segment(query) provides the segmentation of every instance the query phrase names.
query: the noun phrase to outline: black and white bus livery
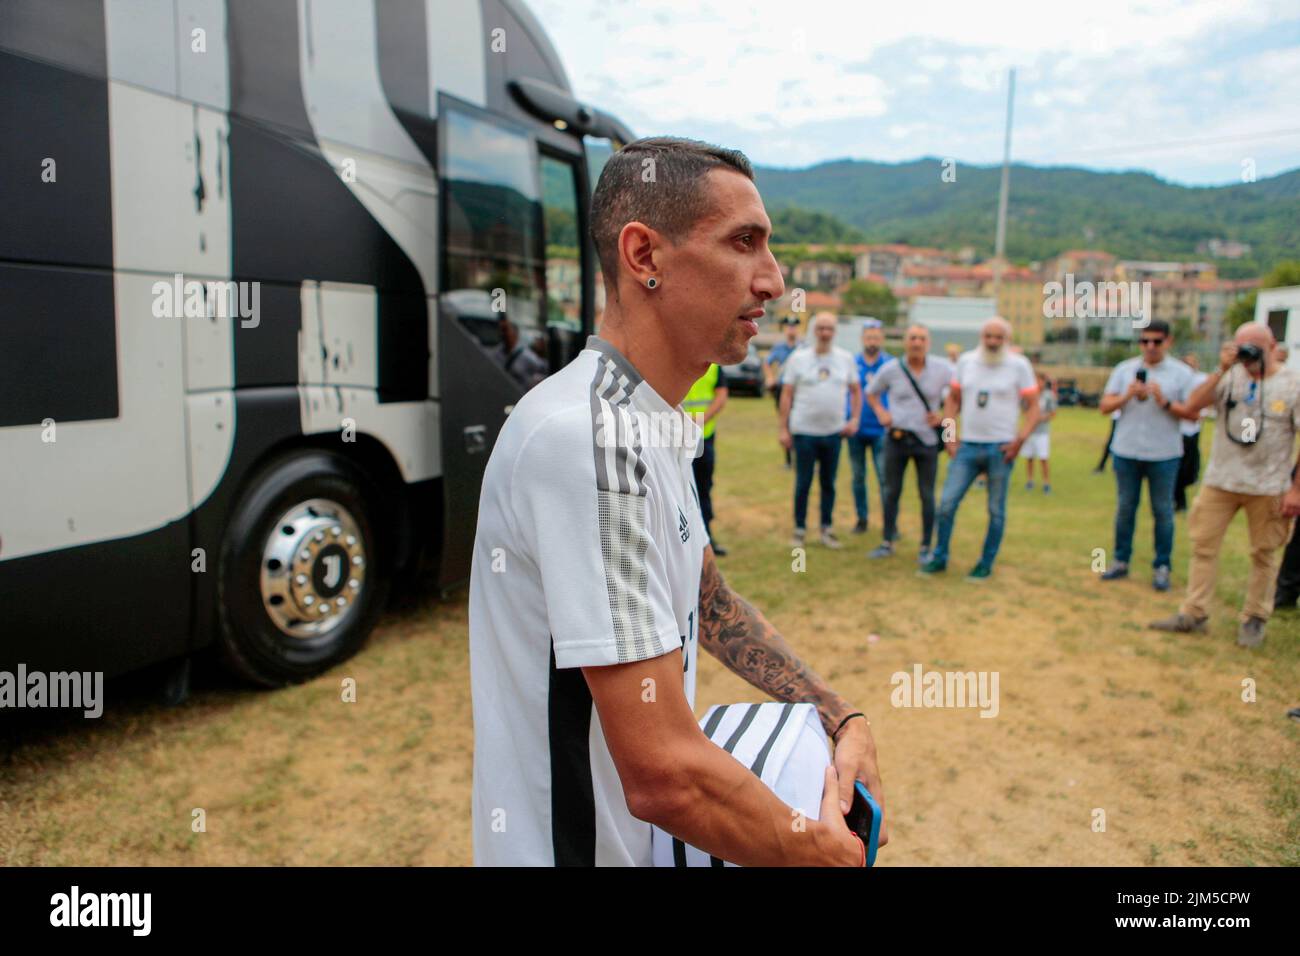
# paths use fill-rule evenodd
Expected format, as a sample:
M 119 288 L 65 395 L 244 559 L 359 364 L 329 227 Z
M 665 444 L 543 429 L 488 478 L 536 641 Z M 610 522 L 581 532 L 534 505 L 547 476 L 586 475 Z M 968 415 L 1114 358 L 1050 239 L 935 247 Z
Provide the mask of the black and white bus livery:
M 2 0 L 0 17 L 0 668 L 123 672 L 214 646 L 239 673 L 266 686 L 304 679 L 353 653 L 376 622 L 393 575 L 433 555 L 440 587 L 466 579 L 483 465 L 505 417 L 528 385 L 575 356 L 595 320 L 595 260 L 585 236 L 590 185 L 585 137 L 625 142 L 630 135 L 615 119 L 575 101 L 561 63 L 540 25 L 518 0 Z

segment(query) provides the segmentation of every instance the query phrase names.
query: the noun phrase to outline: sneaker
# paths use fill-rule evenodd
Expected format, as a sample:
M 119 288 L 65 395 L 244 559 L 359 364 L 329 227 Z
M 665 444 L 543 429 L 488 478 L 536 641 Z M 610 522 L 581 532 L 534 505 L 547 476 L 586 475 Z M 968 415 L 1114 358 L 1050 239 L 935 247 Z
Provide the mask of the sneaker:
M 1034 482 L 1031 480 L 1026 482 L 1025 487 L 1026 491 L 1031 491 L 1034 487 Z
M 941 573 L 946 572 L 946 562 L 942 562 L 936 559 L 932 558 L 920 567 L 918 573 L 926 575 Z
M 1208 618 L 1195 619 L 1180 612 L 1169 617 L 1149 623 L 1148 628 L 1157 630 L 1184 633 L 1204 633 L 1207 629 Z
M 1154 571 L 1152 581 L 1153 588 L 1158 591 L 1168 591 L 1171 585 L 1170 578 L 1170 568 L 1167 566 L 1157 566 Z
M 859 518 L 851 532 L 854 534 L 862 534 L 866 532 L 868 528 L 867 518 Z
M 823 546 L 832 549 L 841 549 L 842 545 L 832 530 L 828 527 L 821 530 L 820 541 Z
M 806 533 L 805 529 L 801 528 L 796 528 L 793 533 L 790 542 L 792 547 L 803 547 L 805 543 Z
M 1252 615 L 1240 624 L 1237 642 L 1239 646 L 1248 647 L 1257 647 L 1264 641 L 1266 620 Z
M 989 578 L 992 572 L 991 568 L 981 561 L 968 573 L 967 580 L 981 580 Z
M 1045 495 L 1051 493 L 1051 488 L 1050 484 L 1044 484 L 1043 488 L 1043 492 Z
M 932 548 L 923 545 L 919 550 L 917 559 L 918 563 L 922 565 L 927 563 L 930 561 L 932 553 Z
M 711 539 L 711 544 L 715 557 L 723 557 L 728 554 L 728 550 L 715 539 Z
M 1287 716 L 1291 719 L 1300 722 L 1300 706 L 1287 710 Z
M 1276 611 L 1295 610 L 1300 596 L 1292 592 L 1283 591 L 1279 590 L 1275 595 L 1274 600 L 1274 608 Z
M 892 557 L 894 553 L 893 543 L 889 542 L 883 542 L 867 554 L 868 559 L 878 559 Z
M 1101 574 L 1101 580 L 1114 580 L 1127 577 L 1129 570 L 1128 564 L 1124 562 L 1115 562 L 1108 570 Z

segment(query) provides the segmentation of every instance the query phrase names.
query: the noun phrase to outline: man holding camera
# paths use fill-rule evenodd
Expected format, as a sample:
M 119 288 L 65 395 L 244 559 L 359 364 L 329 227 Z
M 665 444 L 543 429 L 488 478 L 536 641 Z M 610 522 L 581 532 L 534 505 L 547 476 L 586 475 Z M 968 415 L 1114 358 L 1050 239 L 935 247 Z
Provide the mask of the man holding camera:
M 1142 483 L 1146 479 L 1154 524 L 1155 555 L 1152 586 L 1163 592 L 1170 588 L 1170 565 L 1174 536 L 1175 485 L 1181 468 L 1184 450 L 1180 422 L 1197 417 L 1185 404 L 1194 387 L 1194 370 L 1165 353 L 1173 340 L 1168 323 L 1156 319 L 1138 332 L 1141 355 L 1121 362 L 1111 373 L 1098 409 L 1107 416 L 1118 410 L 1110 447 L 1119 495 L 1115 520 L 1113 561 L 1101 577 L 1109 581 L 1127 577 Z
M 1215 585 L 1219 549 L 1228 526 L 1239 509 L 1246 511 L 1251 549 L 1251 563 L 1237 644 L 1251 648 L 1262 643 L 1273 606 L 1273 585 L 1277 567 L 1277 553 L 1291 534 L 1292 520 L 1300 511 L 1300 484 L 1291 472 L 1295 437 L 1300 425 L 1300 373 L 1278 364 L 1273 353 L 1274 336 L 1265 324 L 1251 322 L 1239 328 L 1232 342 L 1223 345 L 1219 367 L 1192 393 L 1186 405 L 1193 414 L 1213 403 L 1218 413 L 1209 462 L 1188 520 L 1192 548 L 1187 595 L 1177 615 L 1150 623 L 1152 629 L 1180 632 L 1205 632 Z
M 917 562 L 928 563 L 935 517 L 934 489 L 941 446 L 940 431 L 944 391 L 953 378 L 953 366 L 944 359 L 928 356 L 930 341 L 928 329 L 915 323 L 906 330 L 903 360 L 884 366 L 867 387 L 866 399 L 885 431 L 884 536 L 882 543 L 868 554 L 869 559 L 892 557 L 897 536 L 897 517 L 904 476 L 908 461 L 914 462 L 919 496 L 922 508 L 922 538 Z M 888 408 L 883 399 L 888 396 Z

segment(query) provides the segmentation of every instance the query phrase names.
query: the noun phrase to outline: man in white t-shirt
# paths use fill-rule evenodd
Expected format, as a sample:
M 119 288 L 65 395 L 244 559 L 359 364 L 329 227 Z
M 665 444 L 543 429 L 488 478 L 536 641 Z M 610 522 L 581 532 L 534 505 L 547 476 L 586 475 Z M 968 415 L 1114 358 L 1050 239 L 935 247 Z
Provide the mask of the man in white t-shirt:
M 473 857 L 479 865 L 652 865 L 652 825 L 720 859 L 742 865 L 863 864 L 866 851 L 844 823 L 856 778 L 881 797 L 875 747 L 866 718 L 803 663 L 762 614 L 728 587 L 717 570 L 692 483 L 691 459 L 701 435 L 679 403 L 710 364 L 742 360 L 765 302 L 784 293 L 780 270 L 767 245 L 771 227 L 745 155 L 689 140 L 656 138 L 632 142 L 608 159 L 592 199 L 591 228 L 608 296 L 600 333 L 574 361 L 521 398 L 501 430 L 484 474 L 470 586 L 469 627 L 474 726 Z M 714 654 L 735 673 L 780 701 L 813 703 L 836 745 L 818 820 L 800 820 L 752 771 L 704 735 L 692 711 L 699 650 Z M 652 183 L 641 175 L 651 161 L 657 173 Z
M 954 440 L 945 443 L 952 458 L 939 505 L 937 542 L 929 562 L 920 569 L 924 574 L 945 572 L 956 512 L 967 490 L 979 475 L 986 475 L 989 520 L 980 560 L 967 577 L 978 580 L 990 577 L 1005 527 L 1006 498 L 1012 465 L 1027 436 L 1032 432 L 1041 415 L 1034 372 L 1027 358 L 1010 350 L 1011 327 L 1003 318 L 992 317 L 981 326 L 981 345 L 959 357 L 945 407 L 945 418 L 952 419 L 960 412 L 960 446 Z M 1025 422 L 1018 427 L 1022 403 L 1026 406 Z
M 782 376 L 780 441 L 785 448 L 794 450 L 796 470 L 793 547 L 802 547 L 805 541 L 807 508 L 814 468 L 819 472 L 821 544 L 831 548 L 842 547 L 832 529 L 836 476 L 843 439 L 856 431 L 860 413 L 862 395 L 853 355 L 833 344 L 837 321 L 833 313 L 819 313 L 812 318 L 813 346 L 796 351 L 787 360 Z M 845 419 L 846 397 L 850 416 Z

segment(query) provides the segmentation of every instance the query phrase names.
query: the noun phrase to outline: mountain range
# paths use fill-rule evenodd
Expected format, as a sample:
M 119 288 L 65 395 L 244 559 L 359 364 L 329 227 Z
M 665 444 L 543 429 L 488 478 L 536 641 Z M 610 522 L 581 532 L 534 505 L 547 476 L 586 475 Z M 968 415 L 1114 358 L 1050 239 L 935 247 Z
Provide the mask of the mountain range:
M 1006 250 L 1011 261 L 1040 261 L 1068 249 L 1102 249 L 1120 258 L 1208 260 L 1196 247 L 1210 239 L 1236 240 L 1251 245 L 1250 254 L 1238 260 L 1217 260 L 1223 277 L 1259 276 L 1279 260 L 1300 258 L 1300 168 L 1261 180 L 1214 187 L 1189 187 L 1167 182 L 1147 172 L 1104 172 L 1072 167 L 1011 165 Z M 833 161 L 802 169 L 756 168 L 756 181 L 774 223 L 774 242 L 895 242 L 949 249 L 971 246 L 983 257 L 993 253 L 1001 166 L 948 165 L 950 181 L 944 181 L 945 162 L 937 157 L 893 164 L 854 160 Z

